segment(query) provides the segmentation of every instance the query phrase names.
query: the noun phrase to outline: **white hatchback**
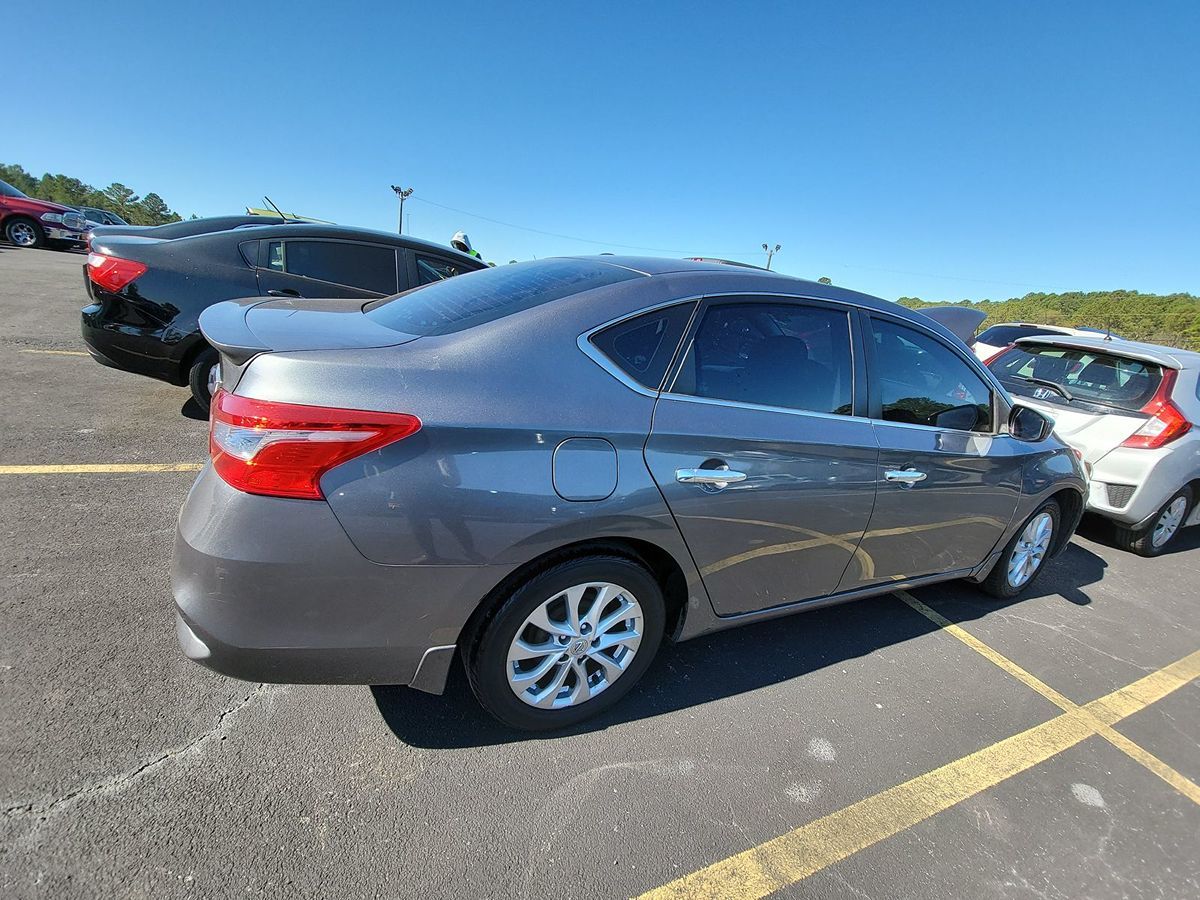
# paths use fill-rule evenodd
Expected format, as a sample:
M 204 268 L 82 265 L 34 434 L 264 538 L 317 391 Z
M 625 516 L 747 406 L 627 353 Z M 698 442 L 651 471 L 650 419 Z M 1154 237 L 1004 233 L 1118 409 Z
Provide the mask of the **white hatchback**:
M 1054 420 L 1056 433 L 1080 454 L 1091 481 L 1087 508 L 1117 523 L 1117 539 L 1124 548 L 1148 557 L 1160 554 L 1183 527 L 1200 523 L 1200 428 L 1200 353 L 1124 340 L 1090 336 L 1043 335 L 1023 338 L 988 361 L 989 367 L 1019 403 L 1032 407 Z

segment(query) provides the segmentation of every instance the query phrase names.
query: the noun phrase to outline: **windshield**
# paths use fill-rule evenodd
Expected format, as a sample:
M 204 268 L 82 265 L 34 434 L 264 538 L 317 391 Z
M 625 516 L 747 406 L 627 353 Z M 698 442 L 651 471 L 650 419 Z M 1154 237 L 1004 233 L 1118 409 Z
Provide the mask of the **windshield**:
M 26 198 L 27 196 L 21 191 L 5 182 L 0 181 L 0 196 L 4 196 L 20 198 Z
M 1021 345 L 1010 350 L 991 363 L 989 367 L 1002 381 L 1024 383 L 1031 387 L 1042 386 L 1052 390 L 1054 385 L 1062 388 L 1057 399 L 1087 401 L 1129 411 L 1139 410 L 1147 404 L 1159 387 L 1163 373 L 1161 366 L 1148 362 L 1096 351 L 1049 346 Z M 1017 392 L 1029 393 L 1028 389 Z
M 584 260 L 561 259 L 530 262 L 486 269 L 446 279 L 367 305 L 363 311 L 382 325 L 409 334 L 428 336 L 454 333 L 573 294 L 639 277 L 638 273 L 608 264 Z

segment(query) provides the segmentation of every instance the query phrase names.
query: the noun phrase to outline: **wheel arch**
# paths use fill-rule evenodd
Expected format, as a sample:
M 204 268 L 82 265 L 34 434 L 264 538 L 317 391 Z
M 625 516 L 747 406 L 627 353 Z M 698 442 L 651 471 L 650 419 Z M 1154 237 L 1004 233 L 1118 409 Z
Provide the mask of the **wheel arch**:
M 545 552 L 516 567 L 482 598 L 463 627 L 458 644 L 463 660 L 471 652 L 487 623 L 504 598 L 538 573 L 568 560 L 600 555 L 614 555 L 628 559 L 646 568 L 661 588 L 666 606 L 665 636 L 675 636 L 682 626 L 688 598 L 687 579 L 683 568 L 670 552 L 650 541 L 624 536 L 602 536 L 569 543 Z

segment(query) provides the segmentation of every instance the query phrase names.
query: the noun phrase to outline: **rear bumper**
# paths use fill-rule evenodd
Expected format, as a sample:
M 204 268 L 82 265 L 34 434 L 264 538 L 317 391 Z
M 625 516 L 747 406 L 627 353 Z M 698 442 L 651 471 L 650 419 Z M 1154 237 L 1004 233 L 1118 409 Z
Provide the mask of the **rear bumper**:
M 1154 516 L 1170 497 L 1186 484 L 1200 476 L 1200 439 L 1189 436 L 1157 450 L 1120 447 L 1111 451 L 1094 464 L 1090 476 L 1090 486 L 1087 509 L 1126 525 L 1138 526 Z
M 180 362 L 165 354 L 161 327 L 150 329 L 134 329 L 105 322 L 103 318 L 103 307 L 92 303 L 81 311 L 81 326 L 82 336 L 89 352 L 95 360 L 103 365 L 179 385 L 187 384 L 182 376 Z
M 384 566 L 369 561 L 356 550 L 326 503 L 254 496 L 234 490 L 206 467 L 197 480 L 180 515 L 172 572 L 179 641 L 186 656 L 218 672 L 247 680 L 286 683 L 406 684 L 438 694 L 443 688 L 461 629 L 482 597 L 507 573 L 487 566 Z

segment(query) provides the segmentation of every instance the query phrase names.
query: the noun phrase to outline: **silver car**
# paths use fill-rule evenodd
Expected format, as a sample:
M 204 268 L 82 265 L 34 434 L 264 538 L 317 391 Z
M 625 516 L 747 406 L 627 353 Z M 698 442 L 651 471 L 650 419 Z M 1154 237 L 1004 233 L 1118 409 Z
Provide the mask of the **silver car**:
M 179 639 L 187 656 L 223 673 L 257 681 L 403 684 L 439 694 L 457 657 L 482 705 L 503 722 L 526 730 L 565 727 L 612 706 L 641 678 L 664 637 L 682 640 L 733 626 L 947 579 L 966 578 L 1005 598 L 1024 590 L 1066 544 L 1080 516 L 1087 487 L 1078 460 L 1034 409 L 1014 406 L 1003 388 L 952 333 L 918 313 L 849 290 L 716 263 L 609 257 L 544 260 L 484 270 L 378 301 L 258 299 L 217 304 L 200 318 L 205 337 L 221 352 L 223 385 L 212 403 L 211 456 L 180 513 L 173 572 Z

